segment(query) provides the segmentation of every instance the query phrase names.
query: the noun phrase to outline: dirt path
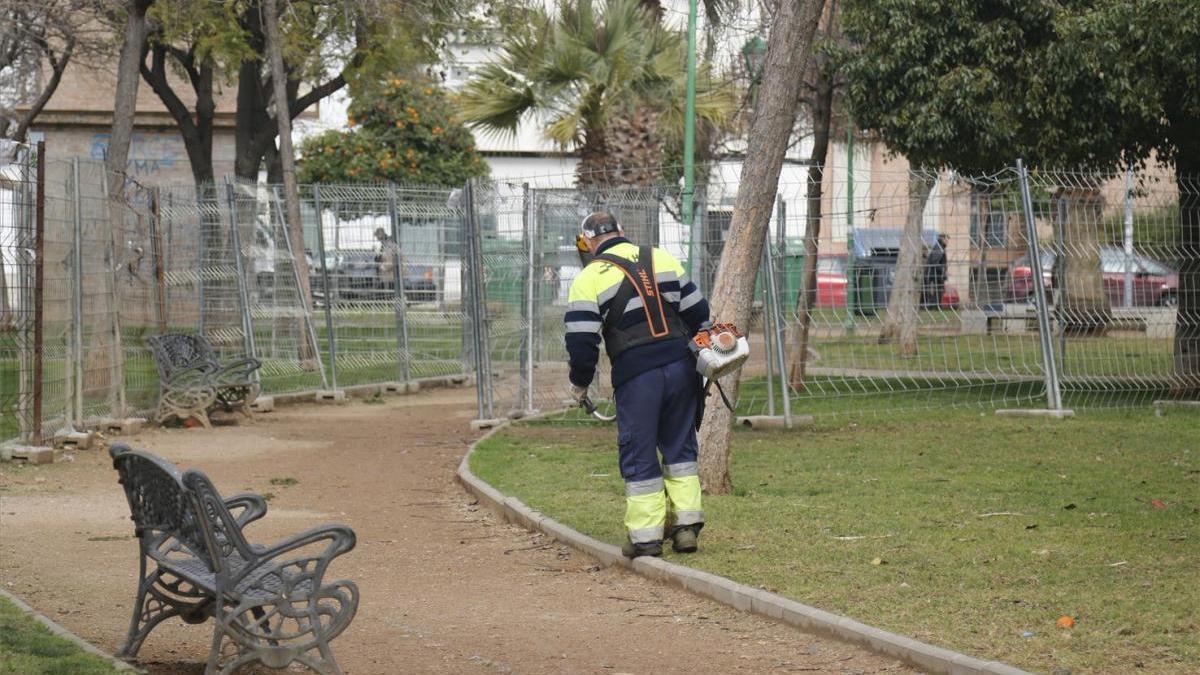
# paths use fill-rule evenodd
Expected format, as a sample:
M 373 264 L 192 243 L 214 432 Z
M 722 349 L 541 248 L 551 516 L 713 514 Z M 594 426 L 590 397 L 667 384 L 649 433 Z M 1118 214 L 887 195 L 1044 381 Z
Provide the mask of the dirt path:
M 480 672 L 553 673 L 910 672 L 899 663 L 742 613 L 616 569 L 601 569 L 589 558 L 497 520 L 475 504 L 453 481 L 453 470 L 474 434 L 468 427 L 474 397 L 466 390 L 439 390 L 378 405 L 297 406 L 214 430 L 151 430 L 127 441 L 183 465 L 203 468 L 226 494 L 242 490 L 271 493 L 269 516 L 248 528 L 251 540 L 266 543 L 322 522 L 341 521 L 357 530 L 358 548 L 335 562 L 330 574 L 356 580 L 363 595 L 357 618 L 333 646 L 347 673 L 447 673 Z M 0 583 L 76 633 L 107 650 L 116 651 L 126 630 L 135 585 L 136 553 L 126 504 L 104 451 L 77 452 L 73 462 L 40 467 L 0 464 Z M 142 649 L 139 660 L 154 673 L 201 673 L 212 629 L 170 621 L 157 628 Z

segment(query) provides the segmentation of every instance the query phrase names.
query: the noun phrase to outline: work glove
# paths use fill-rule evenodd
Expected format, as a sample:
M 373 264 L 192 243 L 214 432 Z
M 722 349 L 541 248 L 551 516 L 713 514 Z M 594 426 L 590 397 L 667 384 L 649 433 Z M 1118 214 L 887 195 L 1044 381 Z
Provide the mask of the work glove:
M 571 399 L 575 405 L 579 405 L 587 394 L 588 388 L 575 385 L 574 383 L 569 383 L 569 391 Z

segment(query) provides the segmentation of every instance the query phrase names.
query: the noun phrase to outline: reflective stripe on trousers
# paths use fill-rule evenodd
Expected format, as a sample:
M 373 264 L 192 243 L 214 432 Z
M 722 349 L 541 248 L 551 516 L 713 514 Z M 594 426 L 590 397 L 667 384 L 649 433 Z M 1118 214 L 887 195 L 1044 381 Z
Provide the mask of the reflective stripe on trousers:
M 615 393 L 618 417 L 621 472 L 626 481 L 626 506 L 625 525 L 633 543 L 658 541 L 664 538 L 669 509 L 675 525 L 703 524 L 700 483 L 698 477 L 698 447 L 694 427 L 694 420 L 698 389 L 698 379 L 692 359 L 683 359 L 638 375 L 620 386 Z

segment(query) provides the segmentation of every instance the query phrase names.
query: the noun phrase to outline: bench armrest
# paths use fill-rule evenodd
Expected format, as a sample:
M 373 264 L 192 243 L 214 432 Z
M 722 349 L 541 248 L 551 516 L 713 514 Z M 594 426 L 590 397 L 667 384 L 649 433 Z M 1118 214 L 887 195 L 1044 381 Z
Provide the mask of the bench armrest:
M 235 584 L 239 583 L 243 578 L 261 574 L 264 569 L 274 568 L 281 569 L 296 565 L 303 570 L 305 575 L 313 579 L 315 587 L 319 586 L 326 567 L 334 558 L 354 548 L 356 541 L 356 536 L 352 529 L 343 525 L 332 524 L 313 528 L 277 544 L 266 548 L 253 547 L 255 559 L 240 570 L 231 581 Z M 290 559 L 287 554 L 307 548 L 323 541 L 329 541 L 323 550 L 304 554 Z
M 211 376 L 214 382 L 219 385 L 242 384 L 249 380 L 253 373 L 261 367 L 261 362 L 253 358 L 243 358 L 225 364 L 221 364 L 213 371 Z
M 330 542 L 322 558 L 331 559 L 354 548 L 356 541 L 356 536 L 353 530 L 347 526 L 336 524 L 329 524 L 322 526 L 318 526 L 270 547 L 264 548 L 258 552 L 262 558 L 266 559 L 278 557 L 283 554 L 325 540 Z
M 265 516 L 267 512 L 267 503 L 263 497 L 254 493 L 241 493 L 223 500 L 226 506 L 234 516 L 238 523 L 243 528 L 250 523 Z M 241 509 L 240 513 L 234 511 Z
M 191 366 L 178 369 L 167 378 L 167 384 L 206 384 L 205 379 L 206 381 L 213 371 L 213 365 L 209 363 L 198 363 Z

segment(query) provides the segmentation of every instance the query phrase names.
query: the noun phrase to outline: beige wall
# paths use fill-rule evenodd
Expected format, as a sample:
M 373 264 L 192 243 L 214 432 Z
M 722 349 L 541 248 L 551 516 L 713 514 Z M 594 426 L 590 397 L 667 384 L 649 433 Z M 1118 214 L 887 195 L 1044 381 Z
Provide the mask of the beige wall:
M 127 167 L 127 174 L 142 184 L 190 184 L 193 180 L 190 165 L 182 138 L 174 127 L 154 127 L 139 125 L 133 132 Z M 52 126 L 38 126 L 35 130 L 45 133 L 47 155 L 51 161 L 67 161 L 76 157 L 86 160 L 104 161 L 110 132 L 106 126 Z M 218 178 L 233 171 L 234 141 L 232 130 L 224 129 L 215 132 L 213 146 L 214 171 Z
M 54 94 L 31 128 L 32 132 L 44 134 L 49 160 L 68 160 L 75 157 L 103 160 L 111 127 L 117 78 L 115 52 L 110 58 L 71 62 Z M 135 124 L 127 172 L 136 180 L 150 184 L 192 183 L 192 175 L 183 140 L 173 120 L 155 92 L 144 80 L 139 80 Z M 237 89 L 236 84 L 224 84 L 218 76 L 213 83 L 216 111 L 214 122 L 213 157 L 215 174 L 218 178 L 233 172 L 234 144 L 233 131 Z M 195 100 L 190 83 L 168 68 L 168 77 L 175 92 L 189 109 L 193 109 Z M 303 115 L 302 119 L 317 119 L 317 106 L 313 106 Z

